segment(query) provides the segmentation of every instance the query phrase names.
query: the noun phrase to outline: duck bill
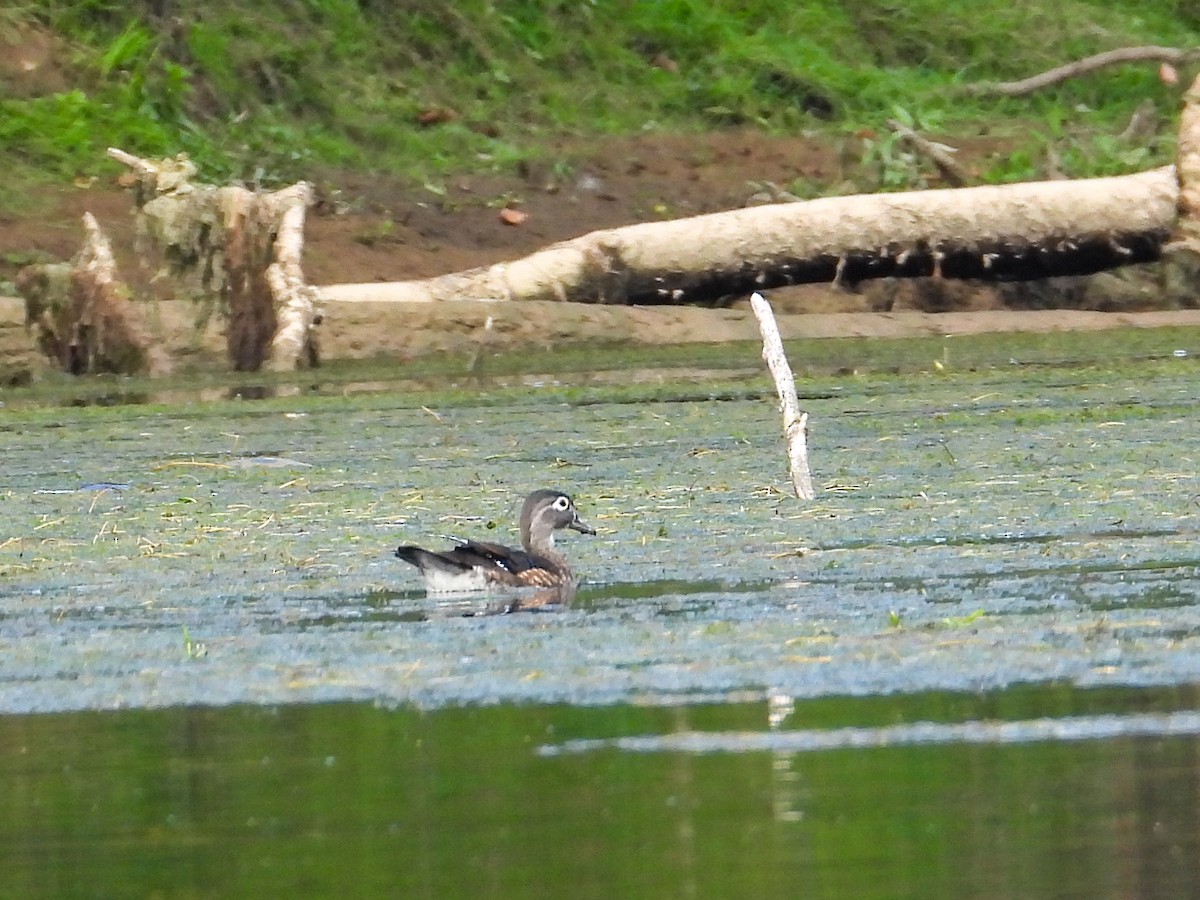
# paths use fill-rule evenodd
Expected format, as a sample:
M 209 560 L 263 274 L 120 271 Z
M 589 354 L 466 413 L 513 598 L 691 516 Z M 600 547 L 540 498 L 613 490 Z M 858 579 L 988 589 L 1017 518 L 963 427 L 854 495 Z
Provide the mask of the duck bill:
M 593 535 L 597 535 L 595 529 L 577 517 L 567 526 L 570 528 L 584 534 Z

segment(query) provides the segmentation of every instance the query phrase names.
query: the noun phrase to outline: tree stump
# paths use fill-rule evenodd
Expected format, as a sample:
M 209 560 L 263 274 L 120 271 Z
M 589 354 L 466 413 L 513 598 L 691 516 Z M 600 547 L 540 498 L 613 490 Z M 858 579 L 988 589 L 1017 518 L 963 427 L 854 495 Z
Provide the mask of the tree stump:
M 237 186 L 218 187 L 194 182 L 196 168 L 185 155 L 152 162 L 110 147 L 109 156 L 130 167 L 136 175 L 135 199 L 138 215 L 138 235 L 144 257 L 152 245 L 162 252 L 167 273 L 195 300 L 214 304 L 228 320 L 227 345 L 230 362 L 236 370 L 256 371 L 266 365 L 275 370 L 289 370 L 317 361 L 314 327 L 319 320 L 316 289 L 305 283 L 301 267 L 305 211 L 312 201 L 311 185 L 303 181 L 275 192 L 261 193 Z
M 86 236 L 83 247 L 70 263 L 27 266 L 18 276 L 17 285 L 26 302 L 26 324 L 36 329 L 39 348 L 64 370 L 73 374 L 106 373 L 129 374 L 165 374 L 169 368 L 168 360 L 153 344 L 130 297 L 128 289 L 119 277 L 109 241 L 93 216 L 86 212 L 83 219 Z

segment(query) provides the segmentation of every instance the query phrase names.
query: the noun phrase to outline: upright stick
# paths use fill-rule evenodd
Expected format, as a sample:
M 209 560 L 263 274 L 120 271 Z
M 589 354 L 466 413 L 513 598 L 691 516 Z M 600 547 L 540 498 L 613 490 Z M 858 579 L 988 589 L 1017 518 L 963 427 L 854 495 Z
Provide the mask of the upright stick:
M 757 319 L 763 339 L 763 357 L 771 373 L 779 395 L 785 435 L 787 443 L 791 478 L 797 498 L 809 500 L 813 499 L 814 493 L 808 461 L 806 438 L 807 413 L 800 410 L 796 392 L 794 376 L 785 354 L 781 338 L 770 305 L 760 293 L 756 292 L 750 296 L 751 305 Z

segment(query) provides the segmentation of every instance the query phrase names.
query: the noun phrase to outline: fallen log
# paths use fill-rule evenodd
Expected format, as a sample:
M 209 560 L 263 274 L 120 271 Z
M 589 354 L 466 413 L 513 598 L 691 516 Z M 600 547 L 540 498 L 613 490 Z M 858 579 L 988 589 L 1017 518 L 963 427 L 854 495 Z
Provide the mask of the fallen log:
M 1156 260 L 1175 223 L 1179 189 L 1173 166 L 1126 176 L 829 198 L 752 207 L 664 222 L 645 223 L 587 234 L 546 248 L 518 260 L 417 281 L 323 286 L 320 294 L 328 300 L 414 302 L 536 300 L 645 304 L 719 304 L 723 299 L 773 287 L 803 283 L 853 283 L 873 278 L 934 276 L 1001 281 L 1088 274 L 1123 265 Z
M 1132 264 L 1157 261 L 1165 249 L 1181 251 L 1173 265 L 1190 283 L 1200 276 L 1199 226 L 1200 192 L 1200 81 L 1198 77 L 1186 94 L 1180 122 L 1178 165 L 1124 176 L 830 198 L 765 205 L 683 219 L 594 232 L 546 248 L 518 260 L 417 281 L 323 286 L 320 295 L 332 301 L 409 302 L 547 300 L 608 303 L 717 305 L 753 291 L 803 283 L 851 284 L 874 278 L 931 276 L 989 281 L 1027 281 L 1067 275 L 1084 275 Z M 1079 62 L 1079 69 L 1139 58 L 1189 60 L 1196 51 L 1135 47 Z

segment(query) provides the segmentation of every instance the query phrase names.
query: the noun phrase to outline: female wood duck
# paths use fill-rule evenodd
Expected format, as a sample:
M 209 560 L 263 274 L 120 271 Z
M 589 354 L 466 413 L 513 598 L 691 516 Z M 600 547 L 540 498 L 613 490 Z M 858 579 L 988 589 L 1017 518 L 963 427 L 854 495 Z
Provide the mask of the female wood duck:
M 490 542 L 464 541 L 449 551 L 436 552 L 409 545 L 399 546 L 395 552 L 397 557 L 417 567 L 423 575 L 428 593 L 478 591 L 497 586 L 557 587 L 574 584 L 574 577 L 565 556 L 554 548 L 554 532 L 568 527 L 585 534 L 596 535 L 595 530 L 580 519 L 571 498 L 562 492 L 542 489 L 531 492 L 524 502 L 520 516 L 521 550 Z

